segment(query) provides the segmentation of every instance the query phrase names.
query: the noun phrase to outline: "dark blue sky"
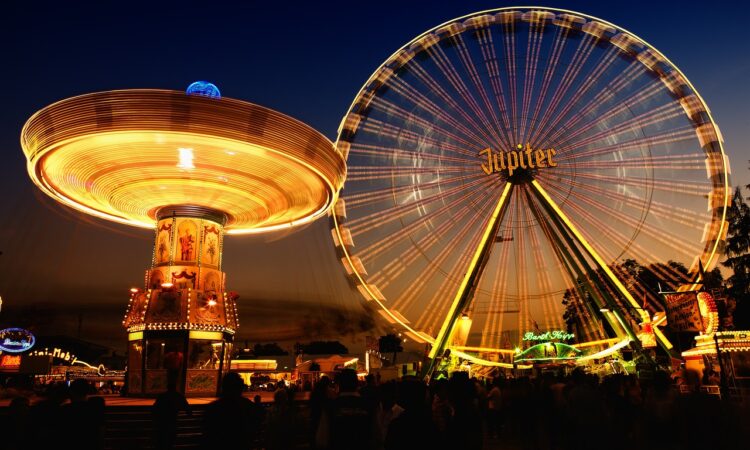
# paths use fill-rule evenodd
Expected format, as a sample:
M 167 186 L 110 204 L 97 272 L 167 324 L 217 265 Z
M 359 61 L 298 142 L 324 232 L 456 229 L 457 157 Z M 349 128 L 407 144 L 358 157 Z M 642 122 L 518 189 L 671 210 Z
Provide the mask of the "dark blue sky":
M 27 176 L 19 141 L 20 127 L 33 112 L 58 99 L 93 91 L 143 87 L 182 89 L 199 78 L 217 83 L 223 95 L 262 104 L 303 120 L 334 140 L 340 119 L 364 81 L 394 51 L 422 32 L 449 19 L 484 9 L 510 6 L 514 3 L 479 1 L 385 1 L 371 2 L 162 2 L 104 1 L 83 3 L 18 1 L 4 4 L 0 29 L 3 45 L 2 89 L 0 93 L 0 252 L 0 291 L 7 310 L 42 301 L 53 310 L 62 304 L 69 314 L 92 314 L 91 304 L 110 305 L 113 319 L 83 326 L 91 335 L 109 332 L 121 340 L 119 321 L 124 310 L 129 286 L 140 283 L 151 253 L 151 233 L 85 219 L 62 209 L 40 195 Z M 595 1 L 537 2 L 537 4 L 575 10 L 605 19 L 638 35 L 670 58 L 687 76 L 708 103 L 724 135 L 736 185 L 750 183 L 748 168 L 750 132 L 750 35 L 745 27 L 750 8 L 745 2 L 627 1 Z M 309 301 L 347 310 L 358 310 L 338 268 L 324 220 L 286 238 L 229 238 L 225 258 L 230 285 L 248 302 L 254 299 Z M 287 255 L 304 246 L 292 261 Z

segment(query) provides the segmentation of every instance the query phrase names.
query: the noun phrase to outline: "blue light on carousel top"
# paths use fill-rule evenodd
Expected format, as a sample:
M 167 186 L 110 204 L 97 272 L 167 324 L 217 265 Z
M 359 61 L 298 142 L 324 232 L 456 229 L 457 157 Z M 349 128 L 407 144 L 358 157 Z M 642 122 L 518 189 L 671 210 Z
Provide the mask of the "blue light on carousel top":
M 191 83 L 186 90 L 186 95 L 196 95 L 219 99 L 221 98 L 220 92 L 216 85 L 206 81 L 196 81 Z

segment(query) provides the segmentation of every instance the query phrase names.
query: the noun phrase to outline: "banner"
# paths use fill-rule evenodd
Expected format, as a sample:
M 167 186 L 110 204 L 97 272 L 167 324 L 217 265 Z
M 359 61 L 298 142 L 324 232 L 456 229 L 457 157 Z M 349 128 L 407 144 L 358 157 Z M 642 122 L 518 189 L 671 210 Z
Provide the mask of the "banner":
M 698 332 L 703 329 L 699 306 L 697 300 L 696 291 L 690 291 L 686 292 L 664 293 L 667 311 L 668 325 L 671 330 L 680 332 L 691 331 Z

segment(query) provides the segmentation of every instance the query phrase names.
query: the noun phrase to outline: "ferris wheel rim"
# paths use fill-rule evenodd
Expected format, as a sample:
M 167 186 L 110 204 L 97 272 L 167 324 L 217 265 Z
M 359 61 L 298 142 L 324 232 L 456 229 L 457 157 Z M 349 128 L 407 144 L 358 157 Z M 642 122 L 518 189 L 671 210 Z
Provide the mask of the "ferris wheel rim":
M 515 6 L 489 9 L 461 16 L 444 22 L 420 34 L 402 46 L 387 58 L 376 68 L 357 93 L 339 125 L 336 147 L 347 140 L 342 138 L 346 122 L 361 102 L 363 93 L 373 90 L 371 86 L 384 69 L 419 40 L 446 26 L 486 14 L 517 11 L 521 13 L 535 11 L 569 14 L 591 20 L 610 27 L 633 38 L 645 48 L 641 51 L 650 50 L 668 65 L 670 73 L 675 72 L 691 90 L 691 94 L 696 96 L 708 119 L 708 123 L 716 133 L 716 139 L 721 159 L 720 175 L 722 183 L 721 213 L 719 217 L 712 215 L 707 224 L 719 222 L 711 247 L 702 249 L 698 258 L 702 264 L 705 259 L 705 267 L 711 267 L 718 258 L 718 252 L 726 230 L 727 203 L 730 197 L 731 190 L 729 184 L 729 167 L 720 131 L 703 97 L 678 66 L 652 45 L 629 30 L 597 17 L 571 10 L 541 6 Z M 410 332 L 429 342 L 434 342 L 434 337 L 418 331 L 404 322 L 370 290 L 367 280 L 354 270 L 354 274 L 365 289 L 380 307 L 379 309 Z M 339 222 L 335 213 L 332 213 L 334 228 L 340 243 L 342 238 Z M 342 244 L 341 248 L 350 265 L 353 265 L 351 257 L 357 255 Z M 698 273 L 694 279 L 692 287 L 700 282 L 702 274 Z M 702 149 L 707 155 L 708 150 Z

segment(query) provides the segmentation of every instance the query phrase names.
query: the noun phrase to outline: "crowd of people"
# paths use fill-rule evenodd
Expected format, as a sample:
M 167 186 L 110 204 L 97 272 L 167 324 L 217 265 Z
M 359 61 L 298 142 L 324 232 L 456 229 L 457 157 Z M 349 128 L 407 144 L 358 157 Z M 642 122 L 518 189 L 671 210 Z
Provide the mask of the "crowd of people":
M 490 381 L 469 378 L 465 372 L 455 372 L 450 379 L 433 380 L 429 385 L 414 377 L 379 384 L 372 375 L 360 382 L 354 371 L 346 369 L 338 373 L 335 379 L 321 378 L 314 387 L 307 404 L 307 413 L 303 415 L 283 386 L 278 389 L 263 426 L 263 415 L 249 406 L 249 399 L 240 400 L 239 386 L 225 391 L 225 396 L 211 405 L 206 413 L 206 437 L 209 442 L 220 442 L 242 448 L 286 449 L 301 447 L 293 438 L 302 429 L 307 435 L 306 447 L 321 450 L 362 449 L 392 450 L 407 449 L 463 449 L 502 448 L 528 450 L 627 449 L 711 449 L 736 448 L 738 442 L 747 442 L 750 437 L 750 418 L 747 408 L 736 402 L 725 401 L 696 389 L 684 394 L 666 372 L 656 372 L 651 379 L 642 380 L 633 375 L 612 375 L 601 379 L 577 369 L 568 376 L 548 374 L 533 378 L 496 378 Z M 218 437 L 228 416 L 233 416 L 232 426 L 249 432 L 225 438 Z
M 750 417 L 747 406 L 696 390 L 680 390 L 676 383 L 685 383 L 685 377 L 672 379 L 666 372 L 657 372 L 647 380 L 623 373 L 600 378 L 577 369 L 567 376 L 545 374 L 535 377 L 497 377 L 491 380 L 472 379 L 464 372 L 456 372 L 449 378 L 426 382 L 414 377 L 380 383 L 371 375 L 360 381 L 353 370 L 344 369 L 332 379 L 324 376 L 313 386 L 308 401 L 295 400 L 294 387 L 279 383 L 270 404 L 262 404 L 258 395 L 249 399 L 241 376 L 229 372 L 223 379 L 220 397 L 205 407 L 202 418 L 202 444 L 207 448 L 264 449 L 273 450 L 308 448 L 318 450 L 482 449 L 491 448 L 528 450 L 647 449 L 707 449 L 742 448 L 750 437 Z M 10 404 L 4 444 L 9 448 L 51 448 L 60 442 L 60 436 L 76 436 L 76 449 L 103 448 L 104 400 L 92 395 L 90 384 L 78 379 L 64 390 L 51 387 L 42 401 L 31 406 L 26 398 L 18 397 Z M 152 407 L 155 448 L 175 448 L 179 413 L 192 414 L 194 410 L 177 388 L 177 377 L 169 377 L 167 391 L 157 397 Z

